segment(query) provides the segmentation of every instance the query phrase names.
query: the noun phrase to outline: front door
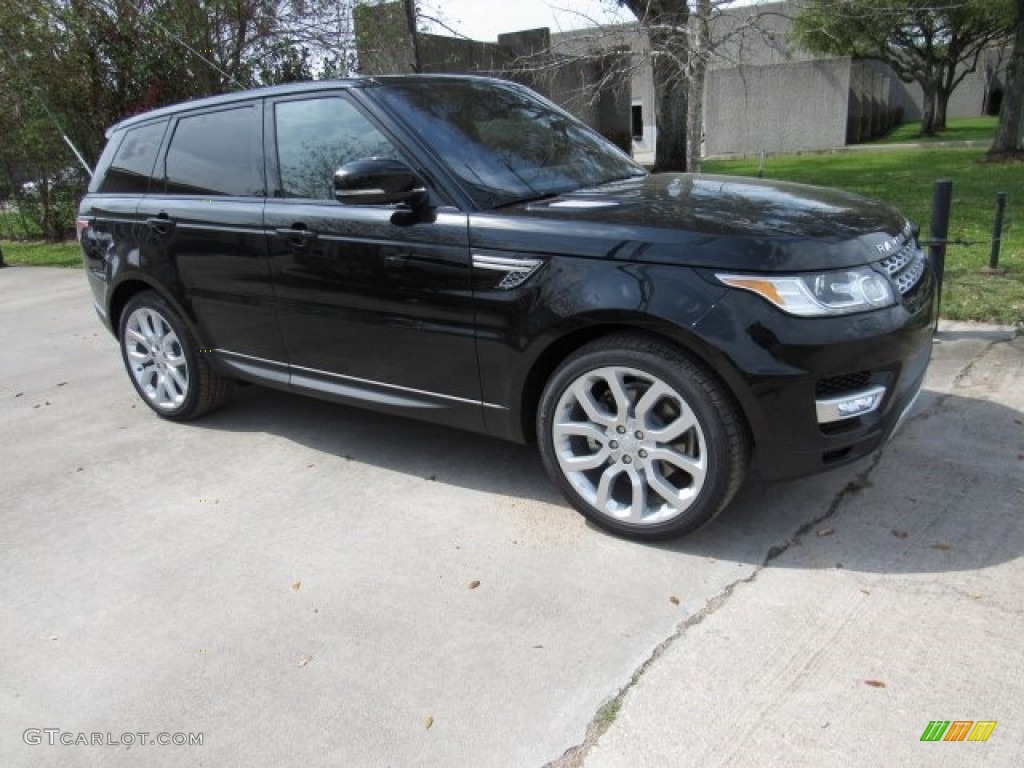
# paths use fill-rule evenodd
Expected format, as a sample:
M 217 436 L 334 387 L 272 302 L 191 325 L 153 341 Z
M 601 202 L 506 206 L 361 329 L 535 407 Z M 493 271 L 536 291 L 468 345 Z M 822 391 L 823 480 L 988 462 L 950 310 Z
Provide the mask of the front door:
M 280 99 L 270 103 L 267 112 L 268 153 L 275 189 L 263 212 L 279 308 L 279 323 L 291 367 L 291 386 L 304 392 L 473 429 L 482 425 L 471 294 L 467 215 L 444 204 L 420 216 L 393 205 L 346 206 L 333 200 L 333 172 L 345 162 L 371 157 L 410 159 L 383 130 L 344 93 Z

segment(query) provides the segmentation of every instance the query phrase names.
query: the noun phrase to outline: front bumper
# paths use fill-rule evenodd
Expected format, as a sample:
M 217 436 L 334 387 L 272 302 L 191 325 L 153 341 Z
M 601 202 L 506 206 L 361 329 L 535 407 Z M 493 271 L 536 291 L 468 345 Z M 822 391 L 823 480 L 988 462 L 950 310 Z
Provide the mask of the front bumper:
M 897 307 L 844 317 L 798 318 L 784 314 L 756 296 L 731 290 L 696 329 L 726 358 L 727 380 L 747 418 L 753 440 L 753 469 L 765 479 L 785 479 L 816 473 L 868 456 L 886 442 L 907 414 L 922 387 L 931 354 L 937 287 L 931 269 Z M 878 396 L 859 410 L 841 410 L 838 404 L 871 396 Z

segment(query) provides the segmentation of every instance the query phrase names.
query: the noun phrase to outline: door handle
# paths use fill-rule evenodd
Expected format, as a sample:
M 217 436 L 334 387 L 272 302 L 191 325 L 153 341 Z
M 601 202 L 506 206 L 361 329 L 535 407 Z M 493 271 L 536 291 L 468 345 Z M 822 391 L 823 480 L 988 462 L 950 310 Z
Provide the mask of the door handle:
M 317 239 L 317 233 L 303 228 L 280 228 L 275 230 L 276 235 L 288 239 L 296 241 L 309 241 Z
M 162 235 L 168 234 L 175 224 L 166 214 L 161 214 L 155 217 L 150 217 L 145 220 L 150 230 L 157 234 Z
M 294 248 L 303 248 L 309 243 L 317 239 L 317 233 L 309 230 L 303 227 L 295 227 L 291 228 L 281 228 L 275 229 L 276 236 L 283 238 Z

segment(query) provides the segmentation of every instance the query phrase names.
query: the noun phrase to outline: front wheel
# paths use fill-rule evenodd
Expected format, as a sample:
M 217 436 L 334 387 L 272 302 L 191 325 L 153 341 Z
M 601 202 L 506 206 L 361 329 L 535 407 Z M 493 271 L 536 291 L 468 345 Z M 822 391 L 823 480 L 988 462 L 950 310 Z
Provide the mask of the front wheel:
M 123 361 L 137 391 L 147 405 L 160 416 L 177 422 L 194 419 L 222 405 L 230 395 L 233 382 L 216 374 L 198 350 L 198 346 L 189 328 L 165 299 L 152 291 L 143 291 L 130 300 L 121 315 L 119 335 Z
M 672 345 L 653 338 L 627 334 L 607 337 L 583 347 L 560 366 L 545 386 L 538 412 L 538 439 L 545 468 L 573 506 L 594 523 L 610 531 L 639 539 L 655 540 L 681 536 L 712 520 L 727 504 L 741 485 L 748 459 L 749 441 L 737 407 L 715 378 Z

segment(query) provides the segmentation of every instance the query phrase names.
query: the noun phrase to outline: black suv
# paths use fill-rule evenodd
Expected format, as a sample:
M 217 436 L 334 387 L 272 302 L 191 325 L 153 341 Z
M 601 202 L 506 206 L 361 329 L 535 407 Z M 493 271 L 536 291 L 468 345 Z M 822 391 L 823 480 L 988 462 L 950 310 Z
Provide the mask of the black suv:
M 237 379 L 537 444 L 547 470 L 572 504 L 595 523 L 617 533 L 651 539 L 681 535 L 710 520 L 726 506 L 752 465 L 769 479 L 807 474 L 863 457 L 885 442 L 919 391 L 930 355 L 936 293 L 934 275 L 908 221 L 885 205 L 837 191 L 748 179 L 694 175 L 652 175 L 572 117 L 524 87 L 498 80 L 449 76 L 408 76 L 296 84 L 202 99 L 133 117 L 115 126 L 79 212 L 80 241 L 98 313 L 119 341 L 130 379 L 147 405 L 165 419 L 191 420 L 223 404 Z

